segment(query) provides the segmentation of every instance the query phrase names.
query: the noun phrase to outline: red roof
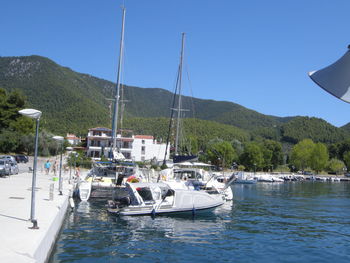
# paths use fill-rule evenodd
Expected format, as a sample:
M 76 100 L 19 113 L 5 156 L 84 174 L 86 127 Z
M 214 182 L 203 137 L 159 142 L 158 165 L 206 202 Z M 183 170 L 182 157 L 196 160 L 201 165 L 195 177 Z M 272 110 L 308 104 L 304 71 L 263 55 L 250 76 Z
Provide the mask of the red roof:
M 152 139 L 153 141 L 154 137 L 153 136 L 147 135 L 135 135 L 134 137 L 138 139 Z
M 70 140 L 69 139 L 73 140 L 71 139 L 76 140 L 80 140 L 80 138 L 79 138 L 74 135 L 69 135 L 71 136 L 67 136 L 66 139 Z

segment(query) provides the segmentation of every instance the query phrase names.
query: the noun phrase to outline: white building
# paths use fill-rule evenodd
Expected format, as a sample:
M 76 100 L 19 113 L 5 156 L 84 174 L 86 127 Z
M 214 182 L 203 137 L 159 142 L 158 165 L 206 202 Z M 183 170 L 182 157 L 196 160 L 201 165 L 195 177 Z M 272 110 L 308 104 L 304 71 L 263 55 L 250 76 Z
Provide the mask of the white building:
M 67 133 L 66 140 L 72 145 L 77 145 L 81 142 L 81 138 L 77 137 L 75 134 L 71 134 Z
M 117 136 L 117 145 L 123 155 L 126 159 L 130 159 L 136 161 L 149 161 L 153 159 L 160 161 L 164 159 L 166 144 L 157 142 L 153 136 L 145 135 L 133 135 L 131 131 L 123 131 L 123 138 L 119 133 Z M 87 156 L 96 159 L 100 159 L 103 153 L 104 157 L 108 157 L 111 149 L 112 143 L 112 133 L 111 129 L 100 127 L 89 129 L 87 140 Z M 167 155 L 168 157 L 170 151 L 168 146 Z

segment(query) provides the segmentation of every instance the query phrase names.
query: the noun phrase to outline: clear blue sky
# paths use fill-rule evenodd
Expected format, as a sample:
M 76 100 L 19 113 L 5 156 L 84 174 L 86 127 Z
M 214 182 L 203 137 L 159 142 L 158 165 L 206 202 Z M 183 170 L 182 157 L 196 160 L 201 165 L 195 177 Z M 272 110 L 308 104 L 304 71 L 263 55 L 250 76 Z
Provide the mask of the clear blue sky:
M 173 91 L 181 43 L 181 32 L 186 32 L 185 68 L 189 78 L 185 94 L 200 98 L 230 101 L 265 114 L 280 116 L 312 116 L 322 118 L 334 125 L 341 126 L 350 122 L 350 105 L 333 97 L 314 84 L 308 77 L 307 72 L 323 68 L 334 62 L 344 54 L 350 41 L 349 21 L 350 1 L 346 0 L 175 0 L 125 0 L 126 12 L 125 57 L 123 80 L 125 84 L 143 87 L 156 87 Z M 117 67 L 121 22 L 121 8 L 123 0 L 62 0 L 58 1 L 38 0 L 8 0 L 1 3 L 0 30 L 0 56 L 42 55 L 76 71 L 89 74 L 115 82 Z

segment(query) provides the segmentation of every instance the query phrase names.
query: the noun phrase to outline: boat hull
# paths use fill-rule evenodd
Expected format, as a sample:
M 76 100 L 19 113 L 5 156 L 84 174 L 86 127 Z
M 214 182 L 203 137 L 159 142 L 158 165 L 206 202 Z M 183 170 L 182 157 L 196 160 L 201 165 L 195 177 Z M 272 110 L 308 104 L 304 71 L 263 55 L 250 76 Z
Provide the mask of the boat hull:
M 127 209 L 129 210 L 123 209 L 123 210 L 115 208 L 115 209 L 111 208 L 107 208 L 109 213 L 121 216 L 147 216 L 164 215 L 168 215 L 187 214 L 191 214 L 193 215 L 198 213 L 209 212 L 213 211 L 216 208 L 222 205 L 223 204 L 219 204 L 215 206 L 205 207 L 194 209 L 178 209 L 174 208 L 154 210 L 153 207 L 145 207 L 142 211 L 138 208 L 134 210 L 131 208 Z
M 108 210 L 110 213 L 117 214 L 122 216 L 141 215 L 171 214 L 180 213 L 195 213 L 198 211 L 202 211 L 215 209 L 216 207 L 221 206 L 224 202 L 223 196 L 221 194 L 217 195 L 210 195 L 204 191 L 182 190 L 171 190 L 174 192 L 174 196 L 165 197 L 160 200 L 156 200 L 151 203 L 143 203 L 141 204 L 124 206 L 124 207 L 113 206 L 113 200 L 109 204 Z

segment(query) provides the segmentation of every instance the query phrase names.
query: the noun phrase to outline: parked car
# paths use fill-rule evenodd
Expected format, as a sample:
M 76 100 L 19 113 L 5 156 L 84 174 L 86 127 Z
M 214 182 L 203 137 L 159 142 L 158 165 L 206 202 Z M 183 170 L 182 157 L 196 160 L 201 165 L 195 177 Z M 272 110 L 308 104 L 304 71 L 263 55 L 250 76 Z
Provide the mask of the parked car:
M 350 177 L 350 173 L 347 173 L 343 175 L 346 177 Z
M 25 155 L 15 155 L 15 160 L 16 158 L 17 163 L 27 163 L 28 161 L 28 157 Z
M 11 175 L 16 174 L 20 173 L 19 172 L 19 170 L 17 162 L 14 162 L 10 161 L 10 173 Z
M 10 155 L 2 155 L 1 157 L 0 155 L 0 159 L 6 159 L 13 162 L 17 163 L 15 157 Z
M 11 168 L 10 161 L 4 158 L 3 158 L 1 159 L 0 160 L 0 176 L 4 176 L 12 174 L 11 173 Z

